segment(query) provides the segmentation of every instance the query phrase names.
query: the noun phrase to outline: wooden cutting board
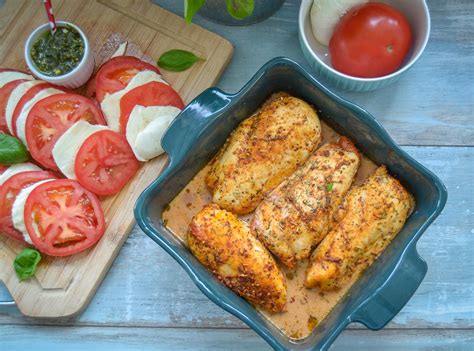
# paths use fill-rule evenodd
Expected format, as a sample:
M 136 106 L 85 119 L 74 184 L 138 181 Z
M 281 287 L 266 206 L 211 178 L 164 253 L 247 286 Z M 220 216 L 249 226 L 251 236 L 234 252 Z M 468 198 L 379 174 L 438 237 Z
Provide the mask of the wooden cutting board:
M 164 77 L 180 94 L 187 103 L 205 89 L 215 84 L 232 56 L 233 48 L 228 41 L 196 25 L 186 25 L 182 18 L 144 0 L 97 0 L 65 1 L 53 0 L 56 19 L 70 21 L 80 26 L 89 38 L 98 65 L 114 51 L 122 40 L 127 40 L 132 54 L 156 61 L 160 54 L 171 49 L 186 49 L 205 59 L 186 71 L 178 73 L 162 72 Z M 89 302 L 122 246 L 134 224 L 133 209 L 136 200 L 140 194 L 160 173 L 166 162 L 165 155 L 143 165 L 135 177 L 120 194 L 104 199 L 102 203 L 108 225 L 104 236 L 95 247 L 85 252 L 65 258 L 44 257 L 35 278 L 20 283 L 13 269 L 13 259 L 24 246 L 1 236 L 0 241 L 0 277 L 13 297 L 20 311 L 27 316 L 51 318 L 72 316 L 79 313 Z M 26 70 L 23 54 L 23 46 L 30 32 L 47 21 L 41 1 L 21 0 L 8 0 L 0 11 L 0 66 Z

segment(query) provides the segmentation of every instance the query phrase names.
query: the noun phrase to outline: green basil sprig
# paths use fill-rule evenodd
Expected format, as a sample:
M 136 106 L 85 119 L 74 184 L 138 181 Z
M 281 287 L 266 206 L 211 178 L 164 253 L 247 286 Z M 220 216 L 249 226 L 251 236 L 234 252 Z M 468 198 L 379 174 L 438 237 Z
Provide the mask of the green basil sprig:
M 254 0 L 226 0 L 227 10 L 230 15 L 235 18 L 239 20 L 241 20 L 249 16 L 253 13 L 254 9 Z
M 24 162 L 29 159 L 29 155 L 27 149 L 20 140 L 12 136 L 5 134 L 0 134 L 0 164 L 6 165 L 10 165 Z
M 20 252 L 16 257 L 14 261 L 14 268 L 17 275 L 21 282 L 22 281 L 31 278 L 35 274 L 38 264 L 41 260 L 41 254 L 37 250 L 30 248 L 26 248 Z
M 191 23 L 194 16 L 203 5 L 205 4 L 206 0 L 185 0 L 184 4 L 185 10 L 185 19 L 188 25 Z
M 158 61 L 158 66 L 166 70 L 178 72 L 183 71 L 189 68 L 198 61 L 203 60 L 191 52 L 184 50 L 175 49 L 166 52 L 162 54 Z
M 241 20 L 249 16 L 253 13 L 254 9 L 254 0 L 226 0 L 226 5 L 228 13 L 233 17 L 239 20 Z M 184 0 L 185 19 L 188 25 L 191 23 L 194 16 L 204 4 L 205 4 L 206 0 Z

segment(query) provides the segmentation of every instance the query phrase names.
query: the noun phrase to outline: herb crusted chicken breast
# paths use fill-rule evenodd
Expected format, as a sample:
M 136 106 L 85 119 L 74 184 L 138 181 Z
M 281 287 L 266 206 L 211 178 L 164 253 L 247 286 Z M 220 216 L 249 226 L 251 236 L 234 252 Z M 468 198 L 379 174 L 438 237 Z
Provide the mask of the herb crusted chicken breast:
M 314 153 L 305 164 L 267 196 L 263 202 L 257 207 L 252 224 L 252 228 L 261 242 L 275 255 L 290 268 L 294 268 L 298 261 L 309 257 L 313 248 L 323 239 L 333 225 L 333 217 L 354 179 L 360 164 L 360 156 L 358 151 L 349 139 L 342 136 L 337 144 L 330 143 L 323 146 Z
M 282 181 L 304 163 L 320 142 L 321 134 L 321 126 L 316 112 L 311 106 L 302 100 L 291 96 L 284 96 L 277 99 L 265 106 L 254 115 L 244 120 L 232 134 L 221 150 L 211 162 L 210 170 L 206 179 L 206 183 L 213 193 L 213 202 L 225 209 L 238 214 L 245 214 L 253 211 L 262 200 L 266 194 L 272 190 Z
M 284 310 L 286 299 L 286 282 L 274 259 L 266 249 L 251 233 L 247 223 L 239 219 L 233 213 L 220 209 L 215 203 L 206 206 L 194 216 L 190 224 L 187 238 L 189 247 L 194 256 L 222 282 L 228 287 L 252 303 L 272 312 L 280 312 Z
M 356 270 L 363 270 L 372 264 L 373 262 L 388 245 L 403 227 L 414 206 L 414 198 L 397 180 L 389 175 L 385 166 L 381 166 L 369 177 L 363 185 L 351 189 L 345 199 L 338 214 L 339 221 L 323 240 L 313 253 L 308 268 L 305 283 L 306 287 L 320 286 L 324 290 L 333 290 L 339 288 L 352 274 Z

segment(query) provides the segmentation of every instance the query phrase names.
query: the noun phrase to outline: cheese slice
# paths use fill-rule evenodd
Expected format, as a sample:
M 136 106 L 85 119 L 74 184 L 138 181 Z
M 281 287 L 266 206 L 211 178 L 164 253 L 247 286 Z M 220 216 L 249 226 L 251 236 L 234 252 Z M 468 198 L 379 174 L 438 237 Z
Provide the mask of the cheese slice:
M 128 92 L 133 89 L 137 87 L 154 81 L 160 82 L 168 85 L 168 83 L 161 78 L 161 75 L 153 71 L 146 70 L 138 73 L 133 77 L 125 88 L 114 93 L 106 95 L 101 103 L 101 108 L 104 114 L 104 116 L 110 128 L 115 131 L 120 131 L 120 127 L 119 123 L 120 117 L 120 101 L 123 96 Z
M 26 132 L 25 128 L 28 115 L 31 110 L 36 103 L 45 98 L 53 95 L 60 94 L 64 93 L 64 91 L 58 89 L 52 88 L 45 88 L 37 93 L 37 94 L 24 105 L 18 117 L 16 124 L 16 129 L 18 138 L 28 147 L 26 140 Z
M 3 71 L 5 72 L 0 72 L 0 88 L 1 88 L 10 82 L 17 80 L 34 80 L 34 77 L 28 74 L 22 72 L 16 71 Z
M 118 48 L 113 54 L 111 57 L 112 58 L 120 56 L 124 56 L 126 52 L 128 44 L 128 42 L 126 41 L 121 44 L 120 44 Z
M 28 198 L 31 193 L 35 188 L 41 184 L 55 180 L 56 179 L 49 179 L 37 182 L 21 190 L 18 194 L 13 204 L 12 209 L 12 222 L 14 227 L 22 234 L 25 241 L 32 245 L 34 245 L 30 237 L 26 228 L 25 222 L 24 209 Z
M 161 145 L 161 140 L 168 127 L 181 110 L 173 106 L 151 106 L 147 107 L 136 105 L 132 111 L 126 127 L 126 137 L 137 159 L 141 161 L 147 161 L 162 154 L 164 151 Z
M 55 162 L 62 173 L 68 178 L 73 179 L 77 179 L 75 172 L 75 161 L 77 153 L 84 142 L 87 138 L 96 132 L 108 129 L 106 126 L 89 124 L 88 122 L 81 120 L 74 124 L 58 139 L 53 148 L 52 153 Z
M 31 163 L 20 163 L 22 164 L 18 164 L 12 165 L 5 170 L 0 176 L 0 185 L 1 185 L 14 175 L 22 172 L 35 171 L 39 171 L 43 170 L 39 167 Z
M 25 93 L 32 87 L 43 82 L 38 80 L 33 80 L 35 81 L 30 81 L 21 83 L 13 89 L 9 97 L 5 110 L 5 117 L 6 123 L 11 134 L 13 134 L 12 121 L 14 111 L 18 103 Z

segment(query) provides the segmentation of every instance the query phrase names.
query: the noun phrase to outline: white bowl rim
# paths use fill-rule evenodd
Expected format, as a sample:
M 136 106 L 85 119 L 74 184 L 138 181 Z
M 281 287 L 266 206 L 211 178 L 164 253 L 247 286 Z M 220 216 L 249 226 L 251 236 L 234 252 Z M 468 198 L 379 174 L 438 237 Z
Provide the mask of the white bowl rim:
M 346 79 L 357 82 L 376 82 L 389 79 L 399 75 L 408 70 L 417 61 L 424 51 L 430 37 L 431 25 L 431 20 L 429 11 L 426 0 L 422 0 L 424 12 L 427 17 L 427 28 L 425 37 L 423 38 L 423 42 L 417 54 L 412 58 L 410 62 L 391 74 L 379 77 L 371 78 L 364 78 L 351 76 L 338 71 L 321 60 L 317 54 L 312 49 L 307 40 L 304 29 L 304 20 L 309 15 L 310 7 L 307 13 L 303 12 L 303 5 L 314 0 L 302 0 L 299 11 L 298 22 L 300 36 L 312 57 L 320 63 L 324 67 L 333 73 Z
M 34 75 L 43 80 L 51 82 L 62 82 L 67 79 L 73 77 L 76 73 L 80 71 L 86 63 L 87 59 L 90 54 L 90 50 L 89 43 L 87 37 L 83 31 L 76 25 L 70 22 L 66 21 L 56 21 L 56 25 L 68 25 L 72 27 L 77 30 L 81 37 L 84 43 L 85 49 L 83 56 L 79 64 L 71 71 L 63 75 L 57 76 L 49 76 L 44 74 L 37 69 L 35 64 L 32 61 L 30 54 L 30 50 L 32 46 L 32 41 L 36 36 L 39 32 L 45 32 L 46 30 L 50 30 L 50 26 L 49 22 L 41 25 L 34 30 L 29 36 L 25 44 L 24 50 L 24 54 L 27 65 Z

